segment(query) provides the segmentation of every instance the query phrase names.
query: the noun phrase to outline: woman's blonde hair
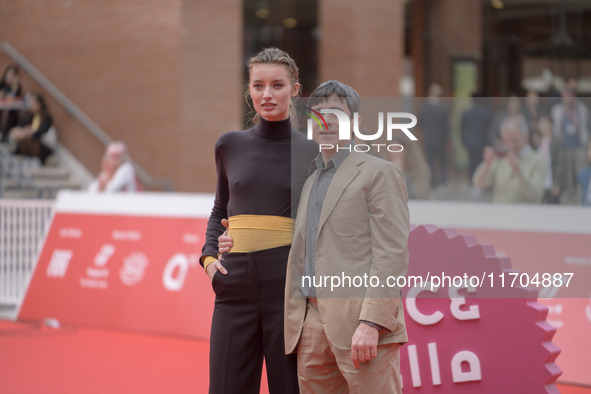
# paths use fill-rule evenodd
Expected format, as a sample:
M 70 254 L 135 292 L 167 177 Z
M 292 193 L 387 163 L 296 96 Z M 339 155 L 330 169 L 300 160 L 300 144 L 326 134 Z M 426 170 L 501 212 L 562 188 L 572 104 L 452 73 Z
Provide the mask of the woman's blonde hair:
M 277 48 L 265 48 L 247 62 L 249 72 L 249 76 L 254 66 L 260 64 L 275 64 L 284 66 L 287 70 L 290 83 L 294 86 L 299 83 L 299 70 L 295 62 L 288 53 Z M 250 101 L 249 86 L 249 82 L 247 82 L 245 92 L 245 99 L 250 110 L 247 116 L 249 126 L 259 123 L 260 115 L 254 111 Z M 290 105 L 290 116 L 293 123 L 297 117 L 297 112 L 294 105 Z M 301 85 L 297 95 L 299 96 L 301 92 Z

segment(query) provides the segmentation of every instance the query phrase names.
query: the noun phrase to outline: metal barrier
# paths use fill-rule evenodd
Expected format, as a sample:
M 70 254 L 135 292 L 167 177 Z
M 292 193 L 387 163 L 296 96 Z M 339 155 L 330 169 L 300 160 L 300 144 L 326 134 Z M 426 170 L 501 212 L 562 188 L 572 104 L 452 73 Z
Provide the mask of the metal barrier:
M 21 301 L 34 270 L 41 244 L 45 233 L 46 227 L 50 220 L 54 201 L 48 200 L 0 200 L 0 305 L 17 306 Z
M 6 147 L 0 144 L 0 198 L 4 198 L 4 195 L 7 188 L 6 184 L 8 179 L 12 179 L 16 182 L 14 188 L 23 190 L 27 189 L 36 190 L 38 198 L 42 198 L 44 194 L 44 189 L 38 186 L 28 172 L 24 169 L 23 165 L 16 160 Z

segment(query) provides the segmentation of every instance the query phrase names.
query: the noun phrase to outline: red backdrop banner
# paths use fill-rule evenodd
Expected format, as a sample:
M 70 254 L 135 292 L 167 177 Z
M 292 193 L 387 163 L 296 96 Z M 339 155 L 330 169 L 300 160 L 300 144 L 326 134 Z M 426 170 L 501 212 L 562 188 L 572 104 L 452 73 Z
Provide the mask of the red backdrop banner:
M 204 199 L 166 195 L 102 196 L 66 193 L 60 196 L 30 284 L 19 314 L 20 320 L 39 320 L 51 317 L 63 322 L 208 338 L 213 307 L 213 292 L 208 278 L 199 264 L 199 260 L 207 219 L 203 216 L 208 210 L 197 206 L 211 199 Z

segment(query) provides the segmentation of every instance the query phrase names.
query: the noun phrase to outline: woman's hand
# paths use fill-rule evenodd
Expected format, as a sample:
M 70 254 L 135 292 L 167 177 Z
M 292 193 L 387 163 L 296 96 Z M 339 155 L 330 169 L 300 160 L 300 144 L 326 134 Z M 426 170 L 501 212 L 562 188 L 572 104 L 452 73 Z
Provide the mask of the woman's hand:
M 221 222 L 222 224 L 226 229 L 222 235 L 218 237 L 218 252 L 221 254 L 226 253 L 230 251 L 233 245 L 233 239 L 227 235 L 229 223 L 227 219 L 222 219 Z
M 224 275 L 227 275 L 227 270 L 222 265 L 220 261 L 216 260 L 207 265 L 206 270 L 207 273 L 209 277 L 210 281 L 213 281 L 213 277 L 216 272 L 218 271 Z
M 20 141 L 30 137 L 33 133 L 33 131 L 30 125 L 25 126 L 21 127 L 16 127 L 12 128 L 10 132 L 10 136 L 17 141 Z
M 221 223 L 226 229 L 223 234 L 218 237 L 218 249 L 219 255 L 218 260 L 211 262 L 206 268 L 206 272 L 212 282 L 213 280 L 213 276 L 218 270 L 221 274 L 226 275 L 227 271 L 223 265 L 221 264 L 222 254 L 229 252 L 233 245 L 232 238 L 227 235 L 228 227 L 229 223 L 227 219 L 222 219 Z

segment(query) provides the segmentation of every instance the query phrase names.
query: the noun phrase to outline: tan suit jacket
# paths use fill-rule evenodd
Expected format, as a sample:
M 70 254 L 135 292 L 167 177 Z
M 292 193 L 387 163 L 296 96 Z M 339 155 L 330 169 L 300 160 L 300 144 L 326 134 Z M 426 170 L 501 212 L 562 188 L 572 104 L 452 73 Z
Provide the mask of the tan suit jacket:
M 329 280 L 327 288 L 316 288 L 318 307 L 325 333 L 332 345 L 342 350 L 350 350 L 352 337 L 361 319 L 386 327 L 390 331 L 380 336 L 379 344 L 408 342 L 400 293 L 400 288 L 386 286 L 386 277 L 406 275 L 408 264 L 408 252 L 409 216 L 405 180 L 400 170 L 392 163 L 363 153 L 351 152 L 338 168 L 326 194 L 319 223 L 317 245 L 315 253 L 315 277 L 321 278 L 333 275 L 354 277 L 375 276 L 381 278 L 378 287 L 364 286 L 339 287 L 331 291 Z M 288 354 L 295 351 L 301 334 L 306 311 L 307 300 L 301 289 L 301 282 L 305 266 L 305 245 L 307 222 L 307 211 L 311 190 L 316 176 L 316 172 L 307 179 L 303 188 L 287 270 L 285 302 L 285 349 Z

